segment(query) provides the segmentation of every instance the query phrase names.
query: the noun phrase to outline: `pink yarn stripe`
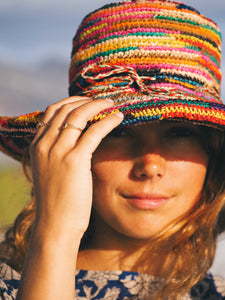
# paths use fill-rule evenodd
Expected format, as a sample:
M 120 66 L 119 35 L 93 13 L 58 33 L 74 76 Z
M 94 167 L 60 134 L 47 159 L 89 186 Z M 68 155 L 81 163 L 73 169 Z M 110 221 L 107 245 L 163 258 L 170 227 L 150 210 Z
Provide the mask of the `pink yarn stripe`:
M 98 11 L 97 14 L 93 14 L 93 16 L 90 16 L 83 24 L 85 27 L 89 22 L 103 17 L 104 18 L 112 16 L 121 15 L 121 11 L 119 9 L 118 12 L 109 10 L 106 11 L 108 12 L 102 11 L 100 15 Z M 145 11 L 148 12 L 157 12 L 161 11 L 161 10 L 166 8 L 167 7 L 159 8 L 148 7 L 146 6 L 143 11 L 143 7 L 137 8 L 130 7 L 131 3 L 129 1 L 128 3 L 129 7 L 124 6 L 123 12 L 124 14 L 129 13 L 140 11 L 141 12 Z M 79 31 L 83 31 L 82 27 Z
M 102 28 L 99 29 L 94 31 L 94 32 L 89 35 L 87 35 L 83 38 L 85 39 L 87 39 L 90 38 L 94 33 L 94 35 L 98 35 L 98 34 L 106 31 L 110 31 L 111 27 L 112 29 L 112 24 L 120 23 L 124 20 L 133 20 L 134 18 L 134 16 L 130 15 L 132 16 L 120 16 L 116 18 L 110 19 L 107 20 L 107 24 L 105 20 L 106 19 L 103 19 L 90 27 L 89 30 L 93 29 L 91 28 L 96 28 L 102 25 L 103 24 L 105 24 L 104 29 Z M 148 16 L 138 15 L 140 16 L 135 16 L 135 19 L 139 20 L 148 19 L 152 17 L 154 15 L 146 15 Z M 74 41 L 74 46 L 76 46 L 76 38 Z M 85 27 L 85 31 L 89 31 L 86 29 Z M 82 39 L 79 40 L 82 41 Z M 80 38 L 79 36 L 78 38 Z M 110 26 L 107 26 L 108 25 Z

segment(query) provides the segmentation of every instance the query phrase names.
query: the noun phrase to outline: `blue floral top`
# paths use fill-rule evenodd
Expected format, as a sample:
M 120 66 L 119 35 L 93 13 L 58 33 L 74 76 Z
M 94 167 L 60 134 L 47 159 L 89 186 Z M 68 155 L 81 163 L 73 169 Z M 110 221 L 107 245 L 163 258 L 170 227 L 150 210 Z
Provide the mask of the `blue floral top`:
M 133 272 L 117 271 L 93 271 L 77 270 L 76 275 L 76 300 L 126 300 L 130 299 L 135 300 L 149 300 L 154 291 L 162 284 L 163 280 L 146 274 L 141 274 Z M 220 277 L 210 275 L 206 275 L 204 279 L 191 289 L 191 291 L 181 298 L 183 300 L 198 300 L 202 299 L 207 300 L 225 300 L 225 280 Z M 0 263 L 0 299 L 5 300 L 15 300 L 20 279 L 20 275 L 5 263 Z

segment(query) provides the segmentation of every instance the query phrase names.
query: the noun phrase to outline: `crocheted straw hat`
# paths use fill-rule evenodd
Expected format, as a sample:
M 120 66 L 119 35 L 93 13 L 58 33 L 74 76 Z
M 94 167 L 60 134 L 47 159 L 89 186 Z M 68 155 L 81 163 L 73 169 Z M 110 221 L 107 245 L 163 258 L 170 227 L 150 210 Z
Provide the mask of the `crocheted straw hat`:
M 220 69 L 221 51 L 221 36 L 217 25 L 194 9 L 180 2 L 161 0 L 130 0 L 122 2 L 109 4 L 89 14 L 82 22 L 73 41 L 73 47 L 71 63 L 69 74 L 69 95 L 84 95 L 96 98 L 112 98 L 115 102 L 115 107 L 101 113 L 90 121 L 89 125 L 109 114 L 119 110 L 123 112 L 125 116 L 124 120 L 120 126 L 128 126 L 140 123 L 163 120 L 189 121 L 224 130 L 225 126 L 225 108 L 220 97 L 221 73 Z M 0 144 L 1 150 L 17 159 L 21 159 L 25 148 L 31 141 L 36 131 L 36 124 L 41 120 L 43 113 L 37 112 L 15 118 L 4 117 L 0 118 Z

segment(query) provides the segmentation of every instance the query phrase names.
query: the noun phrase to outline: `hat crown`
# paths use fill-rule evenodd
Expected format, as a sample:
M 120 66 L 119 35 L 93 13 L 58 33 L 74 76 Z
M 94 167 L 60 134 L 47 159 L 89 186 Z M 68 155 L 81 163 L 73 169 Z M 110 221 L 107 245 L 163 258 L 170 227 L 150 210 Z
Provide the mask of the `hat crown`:
M 69 76 L 70 90 L 70 95 L 79 94 L 84 94 L 94 97 L 113 97 L 118 98 L 122 90 L 130 94 L 135 91 L 152 94 L 152 90 L 147 91 L 145 87 L 150 85 L 153 89 L 157 88 L 159 93 L 166 88 L 177 90 L 192 90 L 199 94 L 206 95 L 206 100 L 213 98 L 220 101 L 220 93 L 221 73 L 220 69 L 221 53 L 221 37 L 219 29 L 215 23 L 202 15 L 197 11 L 181 2 L 162 0 L 131 0 L 106 5 L 90 14 L 82 22 L 73 41 L 73 49 Z M 118 72 L 119 67 L 124 67 L 124 72 Z M 95 78 L 97 73 L 101 73 L 101 78 Z M 154 77 L 154 81 L 143 77 Z M 134 71 L 139 81 L 134 79 Z M 129 72 L 127 68 L 135 70 Z M 138 82 L 143 82 L 140 86 Z

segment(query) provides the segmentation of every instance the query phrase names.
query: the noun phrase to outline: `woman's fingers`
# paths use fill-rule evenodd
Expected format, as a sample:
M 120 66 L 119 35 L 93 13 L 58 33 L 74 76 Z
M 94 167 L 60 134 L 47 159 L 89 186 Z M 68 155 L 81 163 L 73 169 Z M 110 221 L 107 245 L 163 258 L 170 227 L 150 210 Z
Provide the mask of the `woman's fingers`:
M 73 97 L 67 98 L 60 101 L 56 103 L 51 105 L 47 108 L 42 121 L 41 124 L 40 128 L 38 128 L 37 132 L 30 146 L 30 149 L 31 157 L 34 152 L 39 141 L 42 140 L 43 148 L 47 151 L 50 149 L 48 148 L 53 146 L 51 145 L 55 142 L 56 138 L 56 137 L 59 133 L 59 127 L 58 129 L 54 131 L 54 135 L 48 140 L 46 140 L 46 134 L 51 126 L 52 126 L 52 122 L 62 108 L 63 107 L 67 105 L 72 105 L 73 109 L 83 104 L 94 100 L 91 99 L 86 97 L 81 97 L 75 96 Z M 71 110 L 71 106 L 69 111 L 68 109 L 68 114 Z
M 93 100 L 88 98 L 78 97 L 74 97 L 65 99 L 51 106 L 47 109 L 42 122 L 47 125 L 44 126 L 39 129 L 30 147 L 31 156 L 37 156 L 41 160 L 49 158 L 51 153 L 54 153 L 53 157 L 64 157 L 76 146 L 84 128 L 85 128 L 89 120 L 102 111 L 113 106 L 114 102 L 108 99 Z M 104 122 L 100 121 L 96 123 L 102 123 L 102 127 L 106 122 L 106 127 L 99 131 L 99 135 L 94 144 L 94 140 L 90 145 L 95 144 L 88 150 L 96 148 L 104 136 L 121 122 L 120 118 L 117 116 L 106 117 L 108 121 Z M 93 131 L 96 126 L 92 125 L 93 126 Z
M 54 146 L 54 149 L 59 152 L 66 152 L 71 150 L 76 144 L 81 135 L 82 131 L 86 126 L 88 121 L 103 110 L 112 107 L 114 103 L 112 100 L 94 100 L 94 101 L 86 103 L 72 110 L 63 121 L 64 125 L 62 125 L 63 113 L 62 111 L 62 117 L 60 114 L 55 118 L 53 122 L 56 127 L 62 126 L 61 131 L 57 138 L 57 140 Z M 51 131 L 49 129 L 48 133 L 51 135 Z
M 37 140 L 38 140 L 40 136 L 42 136 L 45 131 L 47 130 L 51 123 L 51 121 L 60 108 L 62 108 L 64 105 L 72 103 L 74 104 L 74 108 L 88 102 L 93 101 L 91 98 L 85 97 L 74 96 L 72 97 L 66 98 L 49 106 L 46 110 L 43 118 L 41 122 L 36 135 L 33 141 L 34 144 Z
M 47 108 L 43 119 L 44 122 L 48 122 L 54 115 L 56 111 L 64 105 L 66 104 L 73 103 L 78 103 L 78 105 L 82 105 L 81 104 L 89 101 L 93 101 L 94 100 L 88 97 L 80 96 L 71 96 L 73 97 L 66 98 L 51 105 Z
M 124 115 L 120 112 L 108 116 L 94 124 L 90 126 L 83 136 L 82 135 L 77 144 L 72 151 L 72 152 L 76 152 L 85 153 L 90 157 L 97 148 L 98 146 L 101 142 L 104 137 L 122 122 Z

